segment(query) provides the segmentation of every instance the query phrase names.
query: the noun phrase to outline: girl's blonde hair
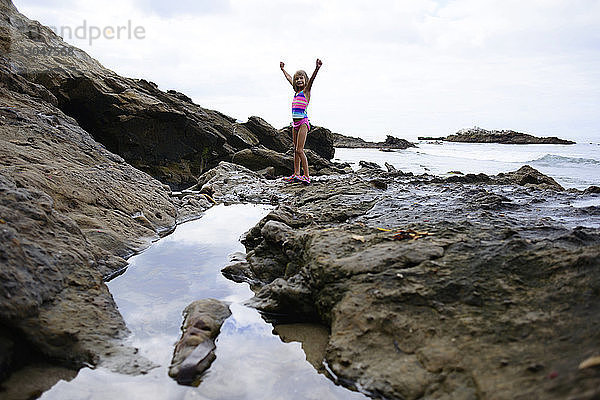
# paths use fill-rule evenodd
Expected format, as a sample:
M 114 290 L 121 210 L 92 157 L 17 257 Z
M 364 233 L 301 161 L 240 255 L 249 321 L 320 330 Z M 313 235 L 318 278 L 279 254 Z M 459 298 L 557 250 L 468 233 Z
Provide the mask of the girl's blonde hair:
M 305 88 L 308 81 L 309 79 L 307 73 L 303 70 L 299 70 L 294 74 L 293 79 L 293 88 L 295 92 L 298 92 L 298 88 L 296 85 L 296 77 L 300 75 L 304 76 L 305 82 Z

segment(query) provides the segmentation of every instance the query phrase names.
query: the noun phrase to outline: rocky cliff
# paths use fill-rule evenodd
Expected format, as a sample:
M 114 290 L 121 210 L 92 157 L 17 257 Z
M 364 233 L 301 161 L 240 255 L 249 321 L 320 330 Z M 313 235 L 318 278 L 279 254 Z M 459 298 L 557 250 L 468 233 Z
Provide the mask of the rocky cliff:
M 124 258 L 143 248 L 152 240 L 174 228 L 178 211 L 169 197 L 170 190 L 146 174 L 134 168 L 96 142 L 71 118 L 44 99 L 52 96 L 46 89 L 9 72 L 1 59 L 0 70 L 0 195 L 0 276 L 0 334 L 10 345 L 0 361 L 0 371 L 4 376 L 14 363 L 22 364 L 26 354 L 40 354 L 44 357 L 79 365 L 84 362 L 97 363 L 100 355 L 118 346 L 109 340 L 120 337 L 127 331 L 102 278 L 115 274 L 127 264 Z
M 121 156 L 126 162 L 177 189 L 186 188 L 194 184 L 198 176 L 222 160 L 230 160 L 237 151 L 261 145 L 278 152 L 285 152 L 292 147 L 291 134 L 288 129 L 277 130 L 259 117 L 251 117 L 246 123 L 239 123 L 233 118 L 216 111 L 200 107 L 185 95 L 172 90 L 162 91 L 152 82 L 141 79 L 125 78 L 104 67 L 83 51 L 66 43 L 50 29 L 21 15 L 9 0 L 3 0 L 0 24 L 3 51 L 10 72 L 46 89 L 47 100 L 77 121 L 79 125 L 110 151 Z M 333 158 L 332 132 L 320 127 L 307 141 L 306 147 L 327 159 Z
M 33 358 L 77 368 L 85 364 L 102 364 L 119 371 L 137 373 L 147 370 L 151 365 L 119 340 L 128 333 L 104 281 L 121 272 L 126 265 L 125 259 L 173 229 L 178 220 L 197 217 L 208 204 L 201 199 L 192 205 L 188 200 L 171 198 L 170 188 L 130 165 L 97 141 L 73 118 L 60 110 L 67 102 L 70 85 L 86 77 L 83 69 L 102 70 L 96 62 L 78 50 L 71 58 L 59 56 L 43 60 L 20 53 L 24 46 L 53 45 L 61 42 L 42 27 L 20 15 L 11 3 L 3 0 L 0 4 L 1 55 L 0 64 L 0 380 Z M 78 96 L 95 96 L 93 91 L 75 91 Z

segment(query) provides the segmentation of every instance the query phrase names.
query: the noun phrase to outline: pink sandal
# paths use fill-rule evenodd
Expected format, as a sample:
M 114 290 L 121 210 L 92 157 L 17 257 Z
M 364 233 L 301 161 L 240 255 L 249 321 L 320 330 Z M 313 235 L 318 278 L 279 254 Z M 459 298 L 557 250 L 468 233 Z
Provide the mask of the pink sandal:
M 295 182 L 299 180 L 299 177 L 297 175 L 293 174 L 292 175 L 288 177 L 284 177 L 283 180 L 286 182 L 290 183 Z
M 299 177 L 298 176 L 299 181 L 303 184 L 306 185 L 310 185 L 311 183 L 310 178 L 304 175 L 303 175 Z

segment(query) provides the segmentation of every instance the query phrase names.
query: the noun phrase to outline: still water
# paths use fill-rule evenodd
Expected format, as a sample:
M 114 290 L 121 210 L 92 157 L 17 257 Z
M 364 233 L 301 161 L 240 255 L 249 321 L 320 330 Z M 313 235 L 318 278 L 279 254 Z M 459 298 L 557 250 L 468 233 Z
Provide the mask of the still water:
M 73 381 L 60 381 L 40 398 L 47 400 L 92 399 L 212 399 L 367 399 L 363 395 L 336 385 L 307 362 L 305 354 L 299 342 L 285 343 L 273 333 L 273 326 L 265 322 L 255 309 L 244 306 L 243 302 L 253 296 L 247 284 L 238 284 L 224 278 L 220 271 L 229 261 L 229 254 L 245 250 L 239 241 L 240 236 L 269 212 L 269 207 L 252 205 L 218 205 L 207 211 L 201 219 L 183 224 L 172 234 L 162 239 L 141 254 L 131 258 L 126 272 L 107 284 L 132 335 L 129 340 L 146 357 L 160 366 L 145 375 L 134 376 L 118 374 L 103 368 L 81 370 Z M 216 359 L 197 388 L 180 386 L 167 375 L 174 345 L 180 335 L 180 327 L 183 319 L 181 312 L 190 303 L 201 298 L 214 298 L 230 302 L 232 316 L 225 321 L 217 341 Z

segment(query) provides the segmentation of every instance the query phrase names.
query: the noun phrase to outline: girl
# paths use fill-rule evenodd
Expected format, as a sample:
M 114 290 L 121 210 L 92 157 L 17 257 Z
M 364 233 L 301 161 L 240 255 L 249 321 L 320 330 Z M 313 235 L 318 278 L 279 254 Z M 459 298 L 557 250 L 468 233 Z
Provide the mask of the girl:
M 322 64 L 322 60 L 316 59 L 316 67 L 309 80 L 307 74 L 304 70 L 297 71 L 292 78 L 284 69 L 284 63 L 280 61 L 280 68 L 283 72 L 286 78 L 292 86 L 295 92 L 294 98 L 292 102 L 292 116 L 293 120 L 292 127 L 292 135 L 294 146 L 294 171 L 293 175 L 283 179 L 289 182 L 299 181 L 304 184 L 309 185 L 310 181 L 308 164 L 306 156 L 304 152 L 304 146 L 310 126 L 307 114 L 306 109 L 310 100 L 310 92 L 315 78 Z M 300 170 L 301 166 L 305 175 L 300 175 Z

